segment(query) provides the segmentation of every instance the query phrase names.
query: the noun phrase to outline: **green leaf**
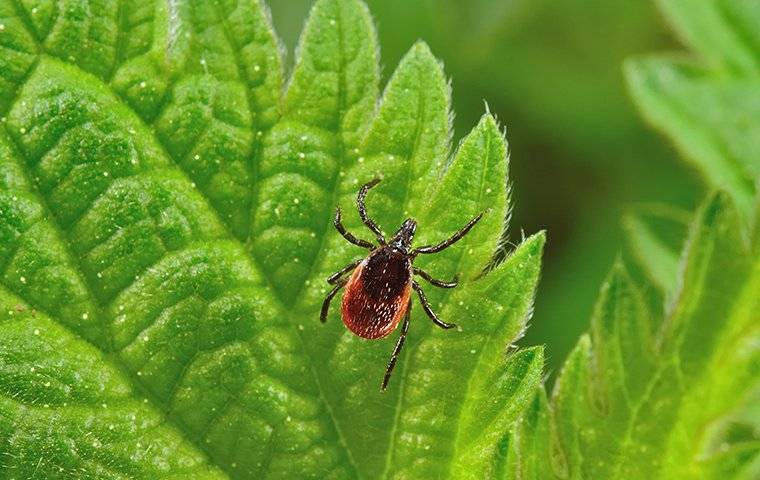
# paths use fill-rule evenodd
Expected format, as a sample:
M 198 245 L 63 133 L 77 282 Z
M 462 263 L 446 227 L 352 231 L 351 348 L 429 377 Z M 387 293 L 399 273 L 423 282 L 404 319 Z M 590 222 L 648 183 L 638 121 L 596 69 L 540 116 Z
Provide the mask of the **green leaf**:
M 554 447 L 554 438 L 550 429 L 550 413 L 544 388 L 540 388 L 524 413 L 514 425 L 502 443 L 502 451 L 504 452 L 505 462 L 500 478 L 508 479 L 512 478 L 529 479 L 552 478 L 554 465 L 552 448 Z M 566 477 L 564 465 L 555 467 L 560 478 Z
M 693 164 L 712 188 L 723 189 L 730 193 L 745 216 L 750 217 L 756 190 L 756 179 L 760 177 L 760 162 L 756 153 L 760 147 L 760 105 L 755 94 L 760 85 L 760 12 L 756 3 L 737 0 L 658 0 L 662 10 L 684 40 L 699 56 L 698 60 L 663 55 L 629 61 L 625 66 L 629 88 L 644 117 L 655 127 L 669 137 L 681 151 L 685 159 Z
M 305 27 L 294 72 L 289 82 L 282 108 L 281 119 L 264 138 L 262 155 L 258 170 L 258 202 L 254 209 L 250 243 L 254 257 L 270 280 L 279 287 L 276 292 L 288 303 L 293 303 L 320 260 L 320 251 L 325 245 L 324 237 L 334 229 L 325 220 L 331 217 L 344 170 L 358 158 L 356 150 L 374 112 L 379 79 L 376 37 L 367 8 L 355 1 L 331 1 L 317 2 Z
M 758 437 L 757 394 L 760 388 L 760 296 L 760 257 L 757 245 L 751 245 L 740 214 L 727 195 L 712 196 L 695 217 L 680 263 L 676 294 L 662 316 L 649 310 L 643 287 L 633 280 L 622 263 L 618 262 L 603 286 L 594 314 L 590 335 L 584 336 L 566 363 L 556 383 L 550 405 L 538 399 L 514 429 L 509 444 L 510 472 L 542 479 L 550 468 L 559 478 L 755 478 L 760 470 L 760 441 Z
M 524 350 L 505 360 L 502 365 L 493 365 L 489 376 L 477 377 L 473 379 L 472 394 L 466 398 L 461 414 L 461 423 L 458 428 L 452 472 L 456 478 L 496 478 L 500 463 L 497 457 L 499 444 L 504 435 L 520 415 L 526 403 L 535 395 L 536 387 L 540 384 L 543 364 L 543 352 L 540 347 Z
M 203 455 L 175 429 L 168 425 L 163 412 L 150 404 L 104 354 L 3 288 L 0 288 L 0 300 L 5 308 L 0 313 L 0 326 L 4 335 L 0 347 L 0 442 L 3 454 L 0 470 L 5 478 L 177 478 L 222 479 L 227 477 Z
M 679 251 L 686 236 L 690 215 L 686 212 L 667 205 L 652 204 L 639 206 L 623 217 L 623 227 L 626 233 L 627 245 L 637 263 L 641 267 L 646 278 L 666 297 L 674 293 L 678 275 Z
M 450 91 L 441 65 L 423 42 L 412 47 L 379 97 L 378 45 L 371 17 L 361 0 L 317 0 L 306 24 L 291 77 L 285 81 L 279 44 L 263 3 L 184 0 L 173 2 L 24 2 L 0 0 L 0 326 L 0 478 L 392 478 L 431 476 L 467 478 L 472 470 L 493 476 L 504 470 L 503 442 L 513 422 L 530 403 L 540 379 L 543 353 L 539 347 L 507 354 L 508 346 L 522 334 L 531 312 L 544 242 L 543 232 L 529 238 L 499 262 L 509 206 L 506 142 L 493 116 L 487 113 L 453 153 L 450 148 Z M 461 286 L 451 292 L 425 287 L 435 310 L 459 329 L 437 330 L 418 306 L 413 307 L 410 334 L 387 392 L 378 388 L 396 337 L 366 343 L 343 328 L 334 304 L 326 326 L 318 321 L 328 275 L 367 253 L 342 240 L 331 226 L 335 205 L 343 206 L 345 224 L 359 236 L 367 236 L 353 207 L 358 187 L 378 175 L 383 181 L 368 196 L 369 212 L 390 235 L 407 215 L 419 220 L 418 244 L 441 242 L 482 211 L 482 222 L 452 248 L 417 263 L 439 279 L 459 274 Z
M 685 43 L 703 56 L 712 67 L 738 74 L 760 74 L 760 34 L 758 34 L 760 23 L 756 3 L 737 0 L 715 0 L 706 2 L 698 0 L 657 0 L 657 3 L 676 32 Z

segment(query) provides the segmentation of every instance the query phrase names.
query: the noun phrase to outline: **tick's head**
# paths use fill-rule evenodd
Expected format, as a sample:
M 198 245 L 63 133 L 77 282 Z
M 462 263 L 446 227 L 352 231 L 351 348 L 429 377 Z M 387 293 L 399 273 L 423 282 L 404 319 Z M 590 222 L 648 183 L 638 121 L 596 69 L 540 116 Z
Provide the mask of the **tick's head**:
M 403 223 L 394 236 L 390 243 L 396 248 L 406 253 L 409 251 L 416 230 L 417 224 L 415 220 L 408 218 Z

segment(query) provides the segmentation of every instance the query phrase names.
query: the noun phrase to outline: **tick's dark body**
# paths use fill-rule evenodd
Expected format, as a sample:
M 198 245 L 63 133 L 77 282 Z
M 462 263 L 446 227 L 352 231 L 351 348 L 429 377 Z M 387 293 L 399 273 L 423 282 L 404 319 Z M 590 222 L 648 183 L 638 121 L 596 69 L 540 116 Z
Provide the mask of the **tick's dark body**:
M 482 213 L 473 219 L 451 237 L 440 244 L 412 249 L 411 244 L 418 224 L 412 219 L 405 220 L 392 239 L 388 243 L 376 223 L 368 217 L 363 200 L 369 190 L 380 181 L 376 179 L 360 188 L 357 200 L 358 211 L 364 224 L 375 234 L 379 247 L 348 232 L 341 222 L 341 211 L 337 208 L 334 223 L 335 227 L 351 244 L 372 250 L 367 257 L 351 263 L 328 278 L 328 283 L 335 285 L 323 302 L 320 320 L 325 323 L 331 301 L 341 289 L 345 287 L 341 308 L 343 322 L 354 334 L 366 339 L 378 339 L 389 335 L 403 318 L 401 334 L 387 366 L 381 389 L 385 389 L 407 335 L 411 305 L 410 296 L 412 288 L 418 293 L 423 309 L 435 324 L 444 329 L 454 328 L 454 324 L 444 322 L 438 318 L 431 308 L 421 287 L 413 278 L 415 274 L 440 288 L 454 288 L 457 284 L 456 279 L 451 282 L 436 280 L 424 271 L 412 266 L 417 255 L 439 252 L 462 238 L 482 217 Z M 351 272 L 348 280 L 343 276 Z
M 408 256 L 390 246 L 384 246 L 374 251 L 356 267 L 347 283 L 342 302 L 342 316 L 344 324 L 355 334 L 365 339 L 377 339 L 385 337 L 393 331 L 409 308 L 412 273 L 412 263 Z

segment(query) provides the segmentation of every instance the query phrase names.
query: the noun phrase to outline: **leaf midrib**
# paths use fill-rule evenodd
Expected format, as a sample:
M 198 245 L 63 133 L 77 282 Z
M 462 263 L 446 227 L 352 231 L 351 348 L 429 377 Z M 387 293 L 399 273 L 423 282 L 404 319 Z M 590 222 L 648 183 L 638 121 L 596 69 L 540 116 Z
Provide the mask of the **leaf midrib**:
M 404 396 L 404 388 L 406 384 L 407 372 L 413 345 L 407 345 L 406 349 L 402 351 L 399 360 L 402 364 L 401 375 L 398 384 L 398 394 L 396 401 L 393 423 L 392 423 L 382 476 L 382 478 L 387 480 L 390 473 L 395 445 L 396 434 L 398 427 Z M 414 145 L 409 156 L 409 161 L 406 170 L 408 172 L 405 196 L 402 204 L 401 217 L 408 208 L 411 187 L 414 174 L 414 167 L 413 163 L 420 144 L 423 130 L 422 125 L 426 110 L 425 96 L 421 87 L 423 84 L 421 74 L 418 67 L 414 70 L 417 76 L 418 92 L 417 90 L 419 104 L 416 125 Z M 412 300 L 414 299 L 410 299 L 410 309 Z
M 464 398 L 467 398 L 472 388 L 472 383 L 474 378 L 473 374 L 479 367 L 483 359 L 483 354 L 486 349 L 486 347 L 497 330 L 494 327 L 488 334 L 483 342 L 483 348 L 479 349 L 477 357 L 470 375 L 467 382 Z M 454 434 L 452 438 L 452 444 L 451 448 L 454 454 L 452 458 L 457 458 L 456 454 L 458 450 L 457 446 L 461 424 L 461 416 L 464 409 L 465 401 L 463 401 L 459 407 L 456 415 L 457 421 L 455 424 Z M 481 176 L 481 180 L 478 195 L 479 200 L 482 200 L 486 179 L 487 168 L 484 167 Z M 484 158 L 486 163 L 490 160 L 491 136 L 489 133 L 486 137 L 485 153 Z M 447 304 L 452 292 L 446 289 L 443 293 L 443 300 Z M 457 259 L 456 265 L 458 270 L 464 256 L 461 252 Z M 454 462 L 450 462 L 447 469 L 447 474 L 451 474 L 451 468 Z M 509 261 L 508 257 L 503 263 Z
M 708 243 L 707 248 L 699 260 L 698 269 L 695 282 L 696 292 L 692 292 L 688 297 L 691 301 L 685 304 L 685 293 L 684 286 L 682 286 L 668 321 L 664 322 L 660 331 L 660 345 L 668 345 L 667 352 L 660 352 L 660 357 L 655 373 L 651 376 L 644 393 L 637 403 L 633 406 L 624 437 L 621 446 L 616 455 L 614 478 L 619 478 L 625 456 L 625 451 L 633 437 L 633 432 L 635 424 L 641 409 L 650 398 L 659 379 L 670 366 L 676 373 L 680 392 L 677 403 L 674 407 L 674 426 L 680 422 L 683 409 L 683 392 L 686 387 L 681 369 L 679 356 L 680 334 L 672 342 L 665 343 L 667 338 L 680 331 L 672 329 L 678 326 L 673 324 L 674 317 L 689 317 L 701 297 L 706 283 L 705 279 L 715 248 L 715 237 Z M 663 445 L 663 450 L 667 448 L 676 429 L 672 427 L 667 441 Z M 698 247 L 701 242 L 697 239 L 692 248 Z M 669 358 L 662 357 L 663 353 L 667 353 Z M 714 358 L 715 352 L 714 350 L 709 357 Z M 714 235 L 711 229 L 710 234 Z

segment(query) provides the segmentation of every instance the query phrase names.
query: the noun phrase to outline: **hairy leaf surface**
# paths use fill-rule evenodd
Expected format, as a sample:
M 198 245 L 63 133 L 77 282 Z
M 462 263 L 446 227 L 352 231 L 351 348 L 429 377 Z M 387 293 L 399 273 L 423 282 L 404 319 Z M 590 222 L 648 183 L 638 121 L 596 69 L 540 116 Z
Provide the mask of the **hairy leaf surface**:
M 543 353 L 539 347 L 508 353 L 508 345 L 521 335 L 532 308 L 544 242 L 542 232 L 529 238 L 495 265 L 509 210 L 506 140 L 490 113 L 451 151 L 449 87 L 442 67 L 424 43 L 413 45 L 379 96 L 379 51 L 371 16 L 361 0 L 317 0 L 306 23 L 290 77 L 285 79 L 283 56 L 264 4 L 256 0 L 104 1 L 0 2 L 0 478 L 416 478 L 423 476 L 467 478 L 473 470 L 490 474 L 504 469 L 499 445 L 540 381 Z M 368 196 L 369 211 L 389 237 L 406 216 L 419 220 L 417 244 L 440 242 L 482 211 L 485 217 L 457 246 L 418 262 L 438 279 L 459 275 L 461 285 L 453 291 L 427 291 L 437 313 L 460 327 L 447 332 L 433 327 L 415 300 L 409 338 L 387 393 L 378 388 L 396 336 L 368 343 L 346 332 L 338 316 L 338 297 L 325 326 L 318 319 L 328 275 L 368 252 L 346 243 L 331 226 L 335 206 L 343 207 L 345 224 L 359 236 L 371 239 L 353 207 L 358 186 L 378 176 L 383 180 Z

